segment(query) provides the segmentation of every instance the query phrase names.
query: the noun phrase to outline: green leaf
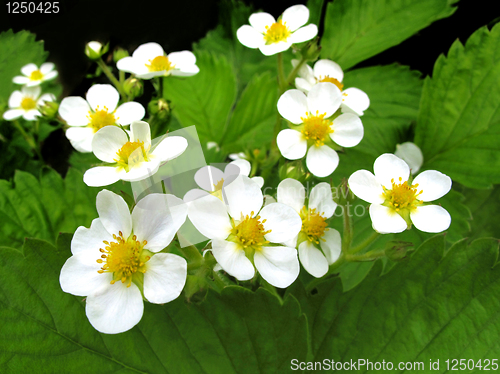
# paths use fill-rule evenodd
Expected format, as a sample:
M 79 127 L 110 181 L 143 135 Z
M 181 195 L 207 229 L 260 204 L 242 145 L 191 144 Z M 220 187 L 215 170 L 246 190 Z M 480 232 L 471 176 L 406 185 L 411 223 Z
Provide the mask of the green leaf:
M 2 244 L 8 246 L 21 247 L 25 237 L 36 237 L 54 243 L 60 231 L 72 232 L 82 225 L 89 226 L 91 222 L 97 215 L 95 204 L 95 200 L 98 189 L 89 187 L 84 184 L 82 174 L 72 169 L 69 170 L 64 181 L 57 172 L 51 169 L 43 169 L 39 179 L 26 172 L 17 171 L 12 182 L 0 179 L 0 235 Z
M 277 112 L 276 108 L 278 87 L 276 79 L 268 73 L 262 75 L 256 76 L 248 85 L 244 91 L 233 113 L 226 133 L 223 141 L 224 149 L 227 153 L 240 151 L 247 148 L 258 147 L 271 142 L 273 135 L 274 124 L 276 120 Z
M 469 247 L 464 240 L 456 244 L 443 256 L 444 238 L 438 235 L 423 244 L 408 262 L 399 264 L 387 274 L 379 276 L 382 270 L 381 262 L 377 262 L 366 280 L 354 290 L 344 293 L 337 278 L 318 286 L 316 295 L 308 296 L 303 293 L 299 298 L 303 310 L 308 312 L 308 320 L 312 337 L 313 362 L 325 359 L 345 362 L 362 358 L 375 362 L 393 362 L 395 371 L 399 362 L 423 362 L 428 370 L 429 360 L 441 360 L 441 373 L 445 370 L 443 361 L 452 358 L 480 359 L 497 357 L 500 353 L 498 342 L 500 335 L 500 321 L 497 317 L 500 307 L 497 297 L 500 291 L 500 267 L 496 266 L 499 244 L 497 240 L 483 239 L 473 242 Z M 358 372 L 368 372 L 365 367 Z
M 500 210 L 500 186 L 496 186 L 495 188 L 488 190 L 464 189 L 463 194 L 466 198 L 465 203 L 472 213 L 471 229 L 470 238 L 472 239 L 476 239 L 480 237 L 491 237 L 500 238 L 500 216 L 498 213 Z
M 458 0 L 422 0 L 418 1 L 398 0 L 335 0 L 327 5 L 324 33 L 322 39 L 322 58 L 332 59 L 341 65 L 343 69 L 347 69 L 366 59 L 400 43 L 437 20 L 451 15 L 457 9 L 451 6 Z
M 64 293 L 59 286 L 59 274 L 64 261 L 70 256 L 68 236 L 64 235 L 58 241 L 57 249 L 47 242 L 39 240 L 26 240 L 23 254 L 11 248 L 0 248 L 0 285 L 0 371 L 12 373 L 107 373 L 111 372 L 130 373 L 281 373 L 288 369 L 292 358 L 305 360 L 307 351 L 307 324 L 305 316 L 301 314 L 298 302 L 293 296 L 287 297 L 282 306 L 275 296 L 262 289 L 254 292 L 235 286 L 225 288 L 221 295 L 210 293 L 205 301 L 199 305 L 186 303 L 182 297 L 165 305 L 145 304 L 144 316 L 139 324 L 128 332 L 116 335 L 101 334 L 92 328 L 85 315 L 83 298 Z
M 13 30 L 9 30 L 0 34 L 0 101 L 7 102 L 10 95 L 13 91 L 21 87 L 13 83 L 12 80 L 14 76 L 21 75 L 21 68 L 27 64 L 34 63 L 39 66 L 46 60 L 48 53 L 44 51 L 43 41 L 35 41 L 35 35 L 23 30 L 14 34 Z
M 324 3 L 325 0 L 308 0 L 307 5 L 308 10 L 309 8 L 310 14 L 310 15 L 308 23 L 311 23 L 316 25 L 319 27 L 321 20 L 321 14 Z
M 476 188 L 486 188 L 495 183 L 500 183 L 500 92 L 500 25 L 496 24 L 490 32 L 486 27 L 480 29 L 471 36 L 464 47 L 459 41 L 454 42 L 447 57 L 440 56 L 435 65 L 432 77 L 425 80 L 421 103 L 415 135 L 415 143 L 420 146 L 424 155 L 424 167 L 441 171 L 466 186 Z
M 219 144 L 227 125 L 228 116 L 236 97 L 236 84 L 233 72 L 226 58 L 222 56 L 216 56 L 207 52 L 197 52 L 197 64 L 201 71 L 193 77 L 183 78 L 169 77 L 164 80 L 164 97 L 172 101 L 173 114 L 184 127 L 195 126 L 202 142 L 215 141 Z

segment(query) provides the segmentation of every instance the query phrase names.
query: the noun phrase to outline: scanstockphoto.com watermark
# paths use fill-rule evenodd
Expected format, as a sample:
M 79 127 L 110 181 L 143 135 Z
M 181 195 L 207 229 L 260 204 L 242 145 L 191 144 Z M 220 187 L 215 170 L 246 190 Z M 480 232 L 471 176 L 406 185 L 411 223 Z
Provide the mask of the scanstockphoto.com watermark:
M 314 371 L 410 371 L 422 371 L 426 372 L 433 371 L 439 371 L 445 368 L 448 371 L 470 371 L 474 370 L 481 371 L 494 371 L 499 370 L 498 359 L 481 359 L 477 360 L 471 359 L 452 359 L 442 360 L 438 359 L 434 360 L 431 359 L 427 362 L 421 361 L 392 363 L 391 361 L 371 361 L 368 359 L 362 359 L 352 360 L 342 362 L 331 359 L 324 359 L 323 361 L 303 362 L 296 359 L 291 359 L 291 369 L 303 371 L 305 370 Z

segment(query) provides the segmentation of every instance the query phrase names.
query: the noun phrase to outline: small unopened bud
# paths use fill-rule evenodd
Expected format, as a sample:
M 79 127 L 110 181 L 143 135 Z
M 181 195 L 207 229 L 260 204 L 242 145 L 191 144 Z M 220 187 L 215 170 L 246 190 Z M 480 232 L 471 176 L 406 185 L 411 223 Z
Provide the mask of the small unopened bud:
M 143 84 L 141 80 L 139 79 L 131 77 L 124 81 L 123 88 L 126 94 L 132 99 L 136 97 L 141 96 L 143 92 Z
M 305 60 L 308 61 L 315 61 L 318 59 L 321 52 L 321 47 L 319 44 L 319 37 L 316 37 L 307 43 L 300 51 L 300 53 Z
M 286 163 L 280 167 L 279 172 L 279 176 L 281 180 L 283 180 L 287 178 L 290 178 L 299 180 L 303 180 L 304 174 L 304 170 L 303 172 L 301 162 L 300 160 L 298 161 L 290 162 Z
M 164 99 L 163 98 L 156 100 L 152 100 L 148 105 L 148 110 L 150 114 L 154 115 L 158 118 L 162 120 L 167 120 L 170 116 L 170 106 L 168 102 Z
M 338 204 L 342 206 L 345 206 L 350 204 L 355 201 L 356 197 L 349 188 L 347 179 L 343 179 L 339 186 L 338 187 L 337 186 L 335 191 L 333 191 L 333 200 Z
M 405 260 L 409 252 L 413 251 L 413 243 L 409 242 L 401 241 L 393 240 L 395 241 L 390 241 L 386 244 L 385 255 L 391 260 L 396 261 L 400 261 Z
M 129 55 L 128 51 L 122 48 L 118 47 L 119 48 L 116 48 L 113 54 L 113 59 L 115 63 L 124 58 L 129 56 Z
M 91 41 L 86 44 L 85 49 L 85 53 L 89 59 L 94 60 L 96 60 L 100 58 L 107 52 L 109 48 L 109 44 L 104 45 L 99 42 L 95 41 Z
M 40 113 L 45 117 L 49 119 L 53 118 L 57 115 L 59 107 L 59 103 L 58 103 L 54 101 L 46 101 L 39 109 Z

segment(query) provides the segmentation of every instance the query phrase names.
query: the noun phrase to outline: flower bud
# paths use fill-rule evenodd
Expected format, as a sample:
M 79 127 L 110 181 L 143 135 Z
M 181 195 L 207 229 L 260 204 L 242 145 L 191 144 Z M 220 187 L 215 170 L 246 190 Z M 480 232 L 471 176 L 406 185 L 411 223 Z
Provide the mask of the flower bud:
M 136 97 L 141 96 L 143 93 L 143 84 L 141 80 L 136 78 L 131 77 L 124 81 L 123 88 L 126 94 L 132 99 Z
M 96 60 L 100 58 L 107 52 L 109 48 L 109 44 L 103 45 L 99 42 L 95 41 L 91 41 L 86 44 L 85 49 L 85 53 L 89 59 L 94 60 Z
M 45 117 L 49 119 L 53 118 L 57 115 L 59 107 L 59 103 L 58 103 L 54 101 L 46 101 L 39 109 L 40 113 Z
M 148 105 L 148 110 L 151 115 L 155 115 L 158 119 L 164 120 L 168 120 L 170 116 L 170 111 L 171 111 L 169 103 L 165 100 L 165 99 L 161 98 L 157 100 L 152 100 Z
M 334 192 L 333 190 L 333 201 L 342 206 L 350 205 L 351 203 L 355 201 L 356 197 L 349 188 L 347 179 L 344 178 L 338 187 L 337 186 Z
M 409 252 L 413 251 L 413 243 L 409 242 L 400 241 L 394 240 L 395 241 L 390 241 L 386 244 L 385 255 L 391 260 L 396 261 L 400 261 L 404 260 Z
M 116 48 L 113 54 L 113 59 L 115 63 L 124 58 L 129 56 L 129 55 L 128 51 L 122 48 L 118 47 L 119 48 Z
M 321 52 L 321 47 L 319 44 L 319 37 L 316 37 L 307 43 L 300 51 L 300 53 L 305 60 L 308 61 L 315 61 L 318 59 Z
M 281 180 L 283 180 L 287 178 L 290 178 L 298 180 L 303 180 L 304 174 L 304 170 L 303 172 L 301 162 L 300 160 L 298 161 L 288 162 L 281 166 L 279 170 L 279 176 Z

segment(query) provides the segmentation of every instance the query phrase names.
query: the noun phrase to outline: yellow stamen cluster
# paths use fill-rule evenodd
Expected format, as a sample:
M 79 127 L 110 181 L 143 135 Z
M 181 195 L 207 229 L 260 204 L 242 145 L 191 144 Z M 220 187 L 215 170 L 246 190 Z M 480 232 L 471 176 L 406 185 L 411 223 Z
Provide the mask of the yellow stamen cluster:
M 32 98 L 28 97 L 24 97 L 21 102 L 21 104 L 20 104 L 22 109 L 27 111 L 30 110 L 35 109 L 37 105 L 37 102 Z
M 306 117 L 300 117 L 304 125 L 301 131 L 304 136 L 307 140 L 312 140 L 316 146 L 322 146 L 330 133 L 333 133 L 333 129 L 331 127 L 331 121 L 324 118 L 327 113 L 319 114 L 319 111 L 316 111 L 316 116 L 306 111 Z
M 344 84 L 339 81 L 335 78 L 334 78 L 327 75 L 323 77 L 321 75 L 319 78 L 318 83 L 321 82 L 327 82 L 335 84 L 338 88 L 342 91 Z
M 417 190 L 418 184 L 413 185 L 409 185 L 407 181 L 402 182 L 402 178 L 399 176 L 399 183 L 395 183 L 394 179 L 391 180 L 392 185 L 392 189 L 388 189 L 383 186 L 384 191 L 383 195 L 385 199 L 385 205 L 393 209 L 397 212 L 400 212 L 400 210 L 406 210 L 413 211 L 417 206 L 422 204 L 422 201 L 417 198 L 423 191 L 418 192 Z
M 232 233 L 244 249 L 251 247 L 258 250 L 264 245 L 269 243 L 264 236 L 272 231 L 270 230 L 266 231 L 263 224 L 266 222 L 266 219 L 260 221 L 261 217 L 257 216 L 253 218 L 254 212 L 251 212 L 250 216 L 248 215 L 244 218 L 241 221 L 238 225 L 233 228 Z
M 118 236 L 113 234 L 114 242 L 103 241 L 106 247 L 98 249 L 102 254 L 96 263 L 103 264 L 102 268 L 97 272 L 101 274 L 107 272 L 113 273 L 113 280 L 109 283 L 113 284 L 119 280 L 123 283 L 127 283 L 127 287 L 130 287 L 133 275 L 138 272 L 145 273 L 146 269 L 145 264 L 150 258 L 149 251 L 143 249 L 147 242 L 145 239 L 142 243 L 138 241 L 136 235 L 134 235 L 127 239 L 123 238 L 123 233 L 120 231 Z
M 108 113 L 108 109 L 105 105 L 101 111 L 99 108 L 99 106 L 97 106 L 95 114 L 90 111 L 87 117 L 89 120 L 89 127 L 93 128 L 94 132 L 96 132 L 102 128 L 106 126 L 115 125 L 117 118 L 112 113 Z
M 146 66 L 149 70 L 151 72 L 164 71 L 168 71 L 173 69 L 174 67 L 166 56 L 158 56 L 153 59 L 154 60 L 149 60 L 149 64 L 146 64 Z
M 316 212 L 316 209 L 308 209 L 304 206 L 300 212 L 300 214 L 302 221 L 302 225 L 301 232 L 304 233 L 309 241 L 318 244 L 320 240 L 325 241 L 323 238 L 325 232 L 327 228 L 326 218 L 323 217 L 323 213 Z
M 36 70 L 31 73 L 29 78 L 33 81 L 37 81 L 43 79 L 43 75 L 40 70 Z
M 213 185 L 215 190 L 209 193 L 218 198 L 223 202 L 222 191 L 224 181 L 223 177 L 222 179 Z
M 282 23 L 282 20 L 278 20 L 278 22 L 274 23 L 270 26 L 266 26 L 266 31 L 264 37 L 266 44 L 270 44 L 277 43 L 281 41 L 286 41 L 291 34 L 291 32 L 286 25 Z
M 136 165 L 148 160 L 148 151 L 144 147 L 144 142 L 140 141 L 132 142 L 128 141 L 117 152 L 118 158 L 113 160 L 118 164 L 119 167 L 124 168 L 127 172 Z

